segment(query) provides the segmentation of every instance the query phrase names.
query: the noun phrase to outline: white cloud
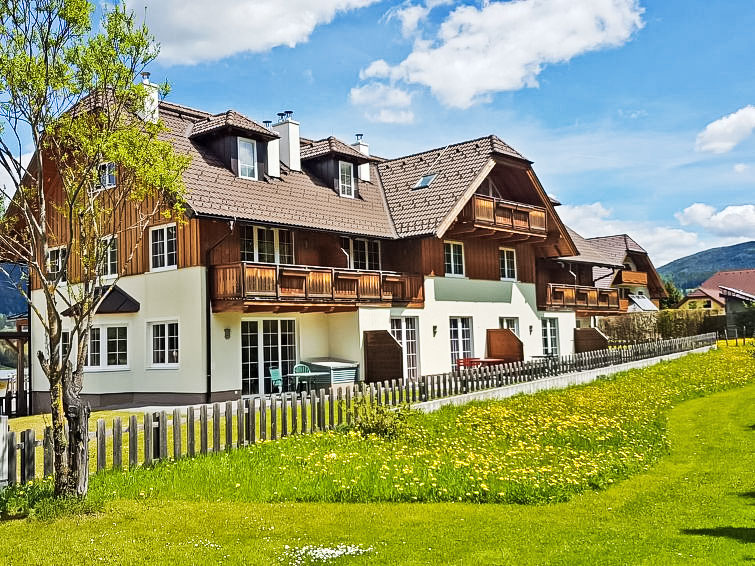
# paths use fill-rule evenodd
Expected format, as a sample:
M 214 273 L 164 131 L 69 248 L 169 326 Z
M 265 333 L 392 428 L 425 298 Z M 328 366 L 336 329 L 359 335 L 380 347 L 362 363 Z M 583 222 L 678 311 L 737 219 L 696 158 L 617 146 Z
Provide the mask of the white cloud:
M 738 144 L 750 136 L 755 128 L 755 106 L 748 105 L 707 125 L 703 131 L 698 134 L 696 141 L 696 150 L 718 154 L 729 152 Z
M 249 52 L 262 52 L 278 46 L 292 47 L 307 40 L 316 26 L 328 23 L 339 13 L 368 6 L 377 0 L 181 0 L 146 0 L 142 3 L 128 0 L 129 5 L 140 16 L 144 13 L 143 6 L 147 7 L 146 20 L 149 28 L 161 45 L 160 62 L 166 64 L 194 64 L 207 61 L 215 61 L 238 53 Z
M 371 82 L 359 87 L 352 88 L 349 94 L 350 103 L 361 108 L 365 111 L 365 115 L 370 121 L 388 123 L 411 123 L 414 119 L 414 115 L 410 108 L 412 100 L 412 94 L 405 90 L 376 82 Z
M 426 19 L 432 9 L 439 6 L 450 4 L 454 0 L 428 0 L 422 4 L 414 4 L 406 2 L 399 6 L 389 10 L 386 15 L 386 20 L 396 19 L 400 21 L 402 33 L 403 37 L 409 37 L 417 31 L 420 23 Z
M 678 258 L 712 247 L 723 246 L 746 241 L 747 237 L 720 234 L 701 233 L 672 226 L 665 226 L 646 221 L 623 220 L 614 218 L 612 209 L 605 207 L 600 201 L 591 204 L 581 205 L 563 205 L 557 208 L 557 212 L 565 223 L 585 238 L 627 233 L 647 250 L 654 265 L 658 267 Z
M 736 163 L 733 167 L 734 172 L 739 173 L 741 173 L 740 174 L 745 172 L 749 169 L 749 165 L 748 165 L 744 163 Z
M 719 211 L 715 207 L 701 203 L 695 203 L 674 215 L 683 226 L 698 226 L 716 235 L 749 239 L 755 239 L 755 205 L 750 204 L 746 205 L 727 206 Z
M 479 7 L 466 5 L 455 8 L 441 25 L 433 41 L 417 39 L 408 57 L 393 67 L 382 61 L 376 61 L 360 73 L 361 78 L 382 78 L 427 86 L 443 104 L 463 108 L 488 99 L 492 93 L 537 86 L 537 78 L 547 64 L 565 62 L 579 54 L 624 44 L 643 26 L 642 10 L 637 0 L 584 0 L 578 3 L 571 0 L 513 0 L 508 2 L 485 2 Z

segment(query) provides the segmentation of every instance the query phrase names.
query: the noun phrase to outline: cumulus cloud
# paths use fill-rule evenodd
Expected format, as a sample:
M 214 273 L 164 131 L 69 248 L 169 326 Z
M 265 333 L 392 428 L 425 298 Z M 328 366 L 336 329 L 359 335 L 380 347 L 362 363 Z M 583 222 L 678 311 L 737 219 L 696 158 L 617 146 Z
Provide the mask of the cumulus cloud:
M 646 221 L 637 221 L 618 219 L 614 217 L 614 211 L 599 202 L 590 204 L 578 205 L 564 205 L 557 208 L 557 212 L 564 222 L 581 235 L 587 238 L 625 233 L 629 235 L 647 250 L 655 266 L 661 266 L 673 260 L 708 248 L 729 245 L 749 239 L 740 235 L 711 233 L 704 231 L 699 233 L 690 229 L 660 225 Z
M 377 82 L 372 82 L 359 87 L 352 88 L 349 94 L 350 102 L 354 105 L 362 108 L 367 118 L 373 122 L 394 123 L 411 123 L 414 119 L 414 115 L 410 108 L 412 100 L 412 94 L 405 90 Z
M 749 169 L 749 165 L 748 165 L 744 163 L 736 163 L 733 167 L 734 172 L 739 173 L 741 173 L 740 174 L 745 172 Z
M 696 151 L 719 154 L 726 153 L 730 151 L 741 142 L 750 136 L 755 128 L 755 106 L 748 105 L 707 125 L 696 137 Z
M 701 203 L 694 203 L 675 215 L 680 224 L 687 226 L 698 226 L 716 235 L 743 238 L 755 238 L 755 205 L 731 205 L 719 210 L 712 206 Z
M 292 47 L 307 40 L 316 26 L 329 23 L 339 13 L 368 6 L 378 0 L 249 0 L 146 0 L 142 3 L 128 0 L 128 4 L 139 15 L 144 13 L 143 8 L 146 4 L 146 19 L 150 29 L 161 45 L 160 61 L 164 64 L 193 64 L 221 59 L 238 53 L 249 52 L 262 52 L 278 46 Z
M 582 53 L 623 45 L 643 26 L 643 11 L 637 0 L 514 0 L 507 2 L 484 2 L 480 7 L 465 5 L 452 10 L 432 39 L 417 39 L 409 56 L 395 66 L 382 61 L 376 61 L 361 72 L 362 79 L 385 79 L 426 86 L 445 105 L 464 108 L 488 99 L 493 93 L 537 86 L 537 78 L 547 64 L 565 62 Z M 421 12 L 414 11 L 412 18 Z
M 386 14 L 386 19 L 389 20 L 395 19 L 401 23 L 402 36 L 409 37 L 417 31 L 421 22 L 426 19 L 432 9 L 442 5 L 450 4 L 454 0 L 427 0 L 426 2 L 418 4 L 414 4 L 410 2 L 406 2 L 389 10 Z

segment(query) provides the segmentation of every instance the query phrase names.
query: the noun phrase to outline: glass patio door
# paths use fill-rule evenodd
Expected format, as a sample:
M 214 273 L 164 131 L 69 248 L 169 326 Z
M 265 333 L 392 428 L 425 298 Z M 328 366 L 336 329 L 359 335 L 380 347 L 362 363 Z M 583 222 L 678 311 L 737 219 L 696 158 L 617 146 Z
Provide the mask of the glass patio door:
M 457 360 L 461 358 L 468 358 L 473 357 L 472 326 L 472 321 L 471 317 L 450 317 L 450 343 L 452 367 L 456 367 Z
M 402 346 L 403 354 L 403 360 L 404 382 L 408 379 L 417 379 L 419 375 L 418 340 L 418 317 L 393 317 L 391 320 L 391 333 L 395 340 Z
M 260 320 L 244 320 L 241 324 L 242 372 L 242 395 L 268 394 L 274 392 L 270 372 L 274 368 L 279 368 L 285 385 L 285 376 L 293 371 L 293 367 L 297 364 L 296 331 L 295 319 L 262 319 Z

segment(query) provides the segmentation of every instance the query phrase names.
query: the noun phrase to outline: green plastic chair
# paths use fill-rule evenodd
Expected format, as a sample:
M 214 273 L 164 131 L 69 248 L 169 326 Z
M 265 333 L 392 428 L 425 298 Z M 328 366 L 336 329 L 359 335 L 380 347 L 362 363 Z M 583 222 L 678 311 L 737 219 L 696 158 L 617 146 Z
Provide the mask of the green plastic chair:
M 278 392 L 282 392 L 283 388 L 283 382 L 280 368 L 270 368 L 269 371 L 271 379 L 271 383 L 273 387 L 277 388 Z
M 304 364 L 296 364 L 293 369 L 293 373 L 297 374 L 306 373 L 311 373 L 310 367 Z

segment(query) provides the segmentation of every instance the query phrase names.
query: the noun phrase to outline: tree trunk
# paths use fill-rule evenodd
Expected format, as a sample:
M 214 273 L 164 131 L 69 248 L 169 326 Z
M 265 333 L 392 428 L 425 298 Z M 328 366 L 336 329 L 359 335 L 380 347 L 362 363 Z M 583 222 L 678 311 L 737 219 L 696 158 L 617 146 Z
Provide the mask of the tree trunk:
M 68 469 L 67 444 L 64 427 L 65 423 L 65 416 L 63 403 L 62 384 L 60 378 L 55 382 L 51 381 L 50 393 L 53 435 L 54 466 L 55 478 L 55 495 L 60 496 L 69 495 L 68 482 Z
M 74 403 L 69 404 L 66 411 L 69 426 L 68 449 L 69 460 L 68 473 L 68 484 L 69 494 L 81 497 L 86 496 L 88 490 L 89 468 L 88 433 L 88 420 L 90 412 L 89 406 L 82 404 L 77 394 Z

